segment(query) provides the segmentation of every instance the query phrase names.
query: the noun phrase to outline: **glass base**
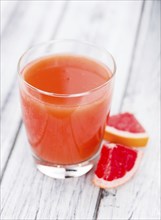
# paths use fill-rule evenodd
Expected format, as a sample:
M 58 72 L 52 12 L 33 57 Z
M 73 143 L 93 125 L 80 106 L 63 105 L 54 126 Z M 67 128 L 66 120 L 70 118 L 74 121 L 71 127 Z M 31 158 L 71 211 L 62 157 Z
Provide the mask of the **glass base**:
M 96 155 L 87 161 L 78 164 L 70 165 L 56 165 L 48 163 L 45 162 L 40 160 L 34 156 L 33 155 L 36 165 L 37 169 L 42 173 L 48 176 L 53 178 L 60 179 L 70 178 L 77 177 L 81 176 L 85 174 L 91 170 L 95 164 L 98 156 L 98 154 L 96 154 Z

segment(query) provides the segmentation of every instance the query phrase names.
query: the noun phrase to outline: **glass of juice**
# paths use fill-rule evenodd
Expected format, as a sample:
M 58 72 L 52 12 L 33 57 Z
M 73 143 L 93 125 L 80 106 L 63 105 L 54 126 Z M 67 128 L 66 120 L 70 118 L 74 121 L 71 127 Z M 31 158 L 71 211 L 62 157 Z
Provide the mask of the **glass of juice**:
M 112 94 L 114 77 L 116 69 L 115 61 L 111 55 L 105 50 L 91 44 L 74 40 L 55 40 L 34 46 L 25 52 L 20 59 L 18 66 L 20 95 L 23 120 L 25 127 L 29 144 L 38 170 L 47 175 L 54 178 L 65 178 L 81 176 L 89 171 L 93 167 L 99 153 L 103 138 L 106 120 L 109 114 Z

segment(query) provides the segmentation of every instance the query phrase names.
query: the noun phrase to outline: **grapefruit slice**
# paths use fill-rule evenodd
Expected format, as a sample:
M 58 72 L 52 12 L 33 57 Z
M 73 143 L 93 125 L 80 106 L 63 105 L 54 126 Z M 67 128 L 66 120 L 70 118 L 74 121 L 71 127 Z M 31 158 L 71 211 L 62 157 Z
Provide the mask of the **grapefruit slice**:
M 138 167 L 142 157 L 142 151 L 140 151 L 120 145 L 112 144 L 108 144 L 108 143 L 103 145 L 101 152 L 100 158 L 98 162 L 93 181 L 95 185 L 101 188 L 114 188 L 119 186 L 130 180 L 135 173 Z
M 105 132 L 104 139 L 110 142 L 112 142 L 122 144 L 128 146 L 142 147 L 146 145 L 148 141 L 148 135 L 147 133 L 143 127 L 138 121 L 133 114 L 126 112 L 127 113 L 117 114 L 119 115 L 114 115 L 108 118 L 107 124 L 105 128 Z

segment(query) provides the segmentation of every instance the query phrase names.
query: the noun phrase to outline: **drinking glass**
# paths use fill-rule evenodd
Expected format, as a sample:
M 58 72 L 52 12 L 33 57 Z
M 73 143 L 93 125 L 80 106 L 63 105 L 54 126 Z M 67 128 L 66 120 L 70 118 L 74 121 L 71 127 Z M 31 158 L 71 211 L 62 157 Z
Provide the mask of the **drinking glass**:
M 38 170 L 47 175 L 54 178 L 65 178 L 81 176 L 91 170 L 94 165 L 100 150 L 103 138 L 106 121 L 110 111 L 114 77 L 116 70 L 115 62 L 111 54 L 104 49 L 89 43 L 76 41 L 77 40 L 56 40 L 44 43 L 32 47 L 25 52 L 20 59 L 18 64 L 19 82 L 20 97 L 22 112 L 22 116 L 25 127 L 29 145 L 37 168 Z M 66 94 L 55 93 L 42 90 L 32 85 L 26 81 L 23 75 L 24 70 L 32 63 L 39 59 L 51 56 L 59 56 L 61 55 L 81 57 L 92 60 L 100 65 L 107 70 L 106 74 L 110 74 L 105 82 L 100 85 L 87 91 L 83 91 L 78 93 Z M 78 83 L 83 84 L 81 80 Z M 82 61 L 82 66 L 84 65 Z

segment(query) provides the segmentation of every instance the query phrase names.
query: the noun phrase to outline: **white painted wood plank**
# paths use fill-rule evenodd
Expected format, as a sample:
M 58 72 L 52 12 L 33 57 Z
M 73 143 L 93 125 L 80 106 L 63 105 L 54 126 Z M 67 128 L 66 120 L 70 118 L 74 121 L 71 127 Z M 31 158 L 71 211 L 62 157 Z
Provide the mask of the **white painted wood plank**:
M 53 180 L 44 176 L 35 170 L 31 161 L 30 156 L 26 148 L 25 134 L 21 131 L 10 159 L 3 178 L 2 183 L 3 194 L 2 199 L 2 215 L 3 219 L 11 218 L 18 219 L 63 219 L 64 217 L 67 219 L 92 219 L 95 214 L 95 206 L 96 206 L 99 189 L 95 187 L 91 184 L 92 173 L 78 179 L 66 180 Z M 122 11 L 120 17 L 125 16 L 129 6 L 130 13 L 127 14 L 127 18 L 122 20 L 121 21 L 109 11 L 114 10 L 117 16 L 120 12 L 120 8 L 122 4 L 120 4 L 112 6 L 112 2 L 102 2 L 101 5 L 96 2 L 82 2 L 78 4 L 74 2 L 70 2 L 69 7 L 65 15 L 62 26 L 60 26 L 60 31 L 57 36 L 58 38 L 62 37 L 66 38 L 72 33 L 71 37 L 89 40 L 94 39 L 93 33 L 99 33 L 99 26 L 102 27 L 102 31 L 100 35 L 101 39 L 106 43 L 106 37 L 111 30 L 112 22 L 114 27 L 116 23 L 123 26 L 120 32 L 122 38 L 126 37 L 129 31 L 127 20 L 131 20 L 131 28 L 134 34 L 137 28 L 138 18 L 135 20 L 131 19 L 133 10 L 136 10 L 136 14 L 139 15 L 141 8 L 141 3 L 137 3 L 132 9 L 131 3 L 125 3 L 125 11 L 123 11 L 124 7 L 122 7 Z M 119 44 L 119 39 L 112 40 L 112 36 L 117 34 L 117 28 L 114 29 L 110 37 L 110 45 L 115 47 L 116 43 Z M 134 38 L 134 36 L 130 38 L 128 50 L 128 54 L 132 53 Z M 98 5 L 100 8 L 100 13 L 103 14 L 103 17 L 96 16 Z M 105 24 L 110 20 L 111 21 L 111 25 L 107 25 L 105 32 L 103 32 Z M 92 17 L 97 17 L 94 19 L 98 20 L 96 25 L 93 25 Z M 75 15 L 77 15 L 77 22 L 75 22 Z M 117 46 L 118 54 L 120 49 Z M 123 45 L 127 45 L 125 41 Z M 80 32 L 78 31 L 82 28 Z M 120 44 L 124 42 L 121 41 Z
M 11 152 L 13 146 L 18 132 L 21 121 L 21 112 L 20 108 L 19 99 L 17 88 L 17 83 L 15 84 L 7 104 L 6 105 L 5 109 L 1 112 L 1 169 L 1 175 L 3 175 L 3 172 L 9 156 Z
M 31 43 L 44 41 L 50 38 L 54 33 L 54 31 L 59 20 L 64 7 L 64 2 L 55 3 L 48 2 L 46 7 L 45 3 L 39 6 L 39 16 L 37 22 L 35 18 L 36 25 L 33 27 L 29 25 L 29 27 L 25 30 L 32 33 L 33 31 L 32 35 L 27 37 L 25 36 L 26 32 L 24 30 L 24 34 L 22 36 L 24 40 L 19 43 L 17 50 L 14 50 L 16 45 L 14 43 L 14 38 L 7 36 L 7 38 L 4 46 L 4 50 L 5 54 L 3 54 L 2 65 L 6 70 L 2 73 L 2 86 L 3 84 L 2 91 L 5 91 L 9 91 L 7 99 L 5 105 L 2 110 L 1 114 L 2 120 L 1 124 L 2 128 L 2 136 L 1 140 L 2 144 L 1 155 L 1 173 L 4 169 L 17 133 L 21 119 L 19 99 L 18 91 L 17 76 L 16 68 L 18 59 L 19 59 L 20 53 L 24 53 L 23 48 L 27 49 Z M 22 17 L 21 27 L 25 26 L 27 17 L 30 15 L 30 17 L 34 17 L 34 15 L 37 5 L 32 5 L 32 11 L 30 8 L 26 18 L 24 15 L 24 21 Z M 43 21 L 39 20 L 44 14 L 44 9 L 48 11 L 48 16 L 43 17 Z M 6 84 L 5 83 L 6 80 L 9 80 L 10 76 L 9 75 L 10 73 L 12 80 Z M 19 35 L 22 29 L 18 29 L 15 35 Z M 9 58 L 11 59 L 10 65 L 5 64 Z M 8 47 L 8 44 L 11 44 L 11 48 Z M 10 50 L 14 51 L 11 52 L 15 54 L 10 54 Z M 5 98 L 2 93 L 2 98 Z M 53 21 L 51 25 L 51 20 Z M 37 27 L 35 30 L 34 27 Z M 11 56 L 14 58 L 9 57 Z M 12 73 L 11 71 L 12 68 Z
M 159 79 L 160 75 L 160 50 L 159 46 L 160 38 L 160 23 L 159 19 L 160 15 L 159 1 L 153 3 L 146 1 L 138 41 L 136 45 L 136 52 L 134 57 L 134 61 L 132 69 L 132 74 L 128 85 L 128 89 L 123 104 L 122 111 L 130 111 L 134 113 L 146 128 L 150 136 L 150 140 L 146 149 L 144 149 L 144 155 L 142 163 L 139 170 L 135 176 L 130 182 L 116 190 L 114 196 L 108 193 L 102 198 L 98 214 L 97 219 L 107 219 L 111 220 L 116 219 L 150 219 L 160 219 L 160 153 L 160 99 L 160 84 Z
M 8 24 L 12 16 L 14 11 L 15 11 L 18 1 L 19 0 L 15 1 L 11 1 L 3 0 L 1 2 L 1 35 L 4 30 L 7 25 L 8 27 Z

